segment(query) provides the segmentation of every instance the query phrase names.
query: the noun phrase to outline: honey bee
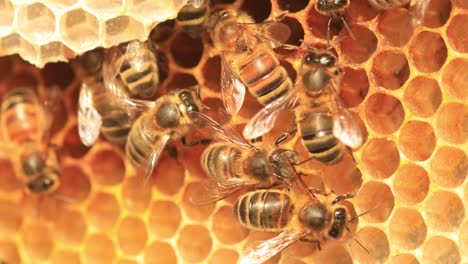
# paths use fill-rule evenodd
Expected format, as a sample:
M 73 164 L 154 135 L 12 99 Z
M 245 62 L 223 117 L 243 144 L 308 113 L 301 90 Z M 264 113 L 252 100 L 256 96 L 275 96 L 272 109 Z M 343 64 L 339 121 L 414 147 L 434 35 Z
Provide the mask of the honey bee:
M 193 38 L 199 37 L 205 28 L 205 23 L 208 17 L 210 10 L 208 4 L 203 0 L 191 0 L 183 7 L 179 11 L 176 19 L 184 31 Z
M 120 99 L 127 96 L 122 89 L 115 89 L 111 90 L 105 85 L 102 73 L 103 60 L 105 55 L 103 49 L 97 49 L 86 53 L 74 62 L 83 80 L 79 95 L 78 124 L 78 130 L 80 138 L 83 144 L 87 146 L 93 145 L 101 132 L 107 140 L 118 145 L 125 145 L 126 139 L 134 118 L 128 110 L 125 103 Z
M 50 130 L 52 122 L 51 112 L 52 108 L 57 101 L 55 95 L 40 101 L 33 90 L 28 88 L 15 88 L 6 95 L 1 105 L 0 116 L 1 132 L 7 150 L 11 151 L 11 157 L 16 177 L 24 184 L 29 193 L 39 195 L 54 192 L 59 186 L 60 165 L 55 149 L 50 142 Z M 51 89 L 51 94 L 55 94 L 55 90 Z
M 353 148 L 358 148 L 363 144 L 364 136 L 357 121 L 349 111 L 340 99 L 334 87 L 338 85 L 341 70 L 337 66 L 337 59 L 330 51 L 309 49 L 303 59 L 298 78 L 294 87 L 287 94 L 268 105 L 249 121 L 243 132 L 245 138 L 249 139 L 256 138 L 271 130 L 280 112 L 285 109 L 293 108 L 296 127 L 289 132 L 284 134 L 276 141 L 277 145 L 299 130 L 303 144 L 310 154 L 312 158 L 328 164 L 334 164 L 341 160 L 346 146 Z
M 240 109 L 244 101 L 246 86 L 252 95 L 256 97 L 260 104 L 265 105 L 275 100 L 285 94 L 293 84 L 284 68 L 280 66 L 279 61 L 271 48 L 276 47 L 289 38 L 290 34 L 289 28 L 284 24 L 273 21 L 269 21 L 258 24 L 255 24 L 252 18 L 243 13 L 239 13 L 229 9 L 212 14 L 209 18 L 207 24 L 207 29 L 210 34 L 215 47 L 221 52 L 221 67 L 222 65 L 221 87 L 223 102 L 228 113 L 232 115 L 236 114 Z
M 199 197 L 192 197 L 192 201 L 196 204 L 206 204 L 218 201 L 244 188 L 266 188 L 285 183 L 288 185 L 292 185 L 299 190 L 313 197 L 308 188 L 301 178 L 302 174 L 296 171 L 295 166 L 301 163 L 297 162 L 297 153 L 293 151 L 285 149 L 277 149 L 261 142 L 249 143 L 243 138 L 241 134 L 232 124 L 224 126 L 212 119 L 207 115 L 199 114 L 198 126 L 213 130 L 210 134 L 220 141 L 209 145 L 202 155 L 201 162 L 202 168 L 212 178 L 205 182 L 206 192 L 202 193 Z
M 354 40 L 355 37 L 347 22 L 343 17 L 346 11 L 350 4 L 350 0 L 317 0 L 315 7 L 316 11 L 320 14 L 329 17 L 327 28 L 327 44 L 329 47 L 330 37 L 330 29 L 332 20 L 338 18 L 342 20 L 343 24 L 350 35 Z
M 371 5 L 378 9 L 382 10 L 386 10 L 398 7 L 401 7 L 410 4 L 410 11 L 412 15 L 413 25 L 416 25 L 421 23 L 423 19 L 429 5 L 430 0 L 368 0 Z
M 132 127 L 128 135 L 126 146 L 126 156 L 135 168 L 143 170 L 147 180 L 151 174 L 162 151 L 170 139 L 175 139 L 182 138 L 183 142 L 188 131 L 191 125 L 194 125 L 198 117 L 196 113 L 200 112 L 203 108 L 198 88 L 193 87 L 176 91 L 158 98 L 155 102 L 145 102 L 126 99 L 136 108 L 147 110 L 137 118 Z
M 319 243 L 324 240 L 331 239 L 339 239 L 343 238 L 345 231 L 351 232 L 347 225 L 354 220 L 345 207 L 336 205 L 340 201 L 353 196 L 347 194 L 337 197 L 329 206 L 316 198 L 311 200 L 307 196 L 303 196 L 283 190 L 256 190 L 245 194 L 238 198 L 233 207 L 233 212 L 235 217 L 242 226 L 248 229 L 253 230 L 272 232 L 282 232 L 273 238 L 260 243 L 250 249 L 240 258 L 240 263 L 263 263 L 287 247 L 300 240 Z

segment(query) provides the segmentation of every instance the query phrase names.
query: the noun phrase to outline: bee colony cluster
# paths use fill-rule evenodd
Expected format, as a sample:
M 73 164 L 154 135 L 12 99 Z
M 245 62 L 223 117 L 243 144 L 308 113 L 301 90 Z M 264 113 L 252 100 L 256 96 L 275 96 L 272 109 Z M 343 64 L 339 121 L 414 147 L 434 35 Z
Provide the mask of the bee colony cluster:
M 243 263 L 452 263 L 468 262 L 468 222 L 465 210 L 468 201 L 467 170 L 468 113 L 466 81 L 468 77 L 468 45 L 465 26 L 468 21 L 468 4 L 463 0 L 398 1 L 352 0 L 349 7 L 325 13 L 326 1 L 216 1 L 193 1 L 196 7 L 184 7 L 176 19 L 159 24 L 152 32 L 147 42 L 116 40 L 120 45 L 105 49 L 97 48 L 78 57 L 70 63 L 52 63 L 39 70 L 14 56 L 0 58 L 1 133 L 0 164 L 0 263 Z M 64 10 L 70 10 L 90 1 L 60 3 Z M 0 7 L 30 5 L 0 1 Z M 99 36 L 99 46 L 105 46 L 105 37 Z M 81 53 L 84 49 L 69 47 L 73 53 Z M 393 1 L 398 7 L 381 6 Z M 15 52 L 28 59 L 18 47 Z M 8 48 L 1 41 L 0 52 Z

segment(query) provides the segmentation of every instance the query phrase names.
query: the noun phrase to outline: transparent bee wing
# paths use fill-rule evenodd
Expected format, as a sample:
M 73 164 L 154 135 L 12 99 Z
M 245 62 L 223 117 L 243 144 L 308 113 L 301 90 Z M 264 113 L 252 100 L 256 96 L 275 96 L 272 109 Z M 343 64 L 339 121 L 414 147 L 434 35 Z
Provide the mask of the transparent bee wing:
M 59 86 L 49 87 L 47 94 L 43 97 L 42 104 L 44 111 L 45 119 L 44 132 L 43 130 L 42 140 L 46 145 L 50 142 L 52 134 L 52 125 L 54 120 L 54 116 L 56 111 L 56 108 L 61 100 L 61 92 Z
M 262 263 L 268 260 L 280 252 L 287 247 L 296 242 L 305 235 L 303 233 L 299 233 L 292 231 L 285 231 L 280 233 L 280 234 L 273 238 L 259 243 L 253 247 L 245 251 L 239 262 L 241 264 L 255 264 Z
M 78 111 L 78 132 L 81 140 L 84 145 L 89 147 L 94 144 L 97 139 L 99 135 L 102 124 L 102 120 L 101 116 L 94 107 L 93 102 L 92 96 L 92 92 L 90 87 L 83 83 L 80 89 Z
M 217 141 L 221 141 L 233 143 L 239 146 L 246 148 L 253 148 L 253 146 L 246 141 L 235 127 L 231 126 L 224 126 L 217 121 L 216 121 L 209 116 L 200 112 L 193 112 L 193 115 L 197 118 L 196 127 L 202 134 L 209 136 Z
M 198 8 L 202 6 L 204 4 L 205 0 L 190 0 L 186 3 L 192 5 L 193 7 Z
M 223 199 L 250 185 L 237 178 L 232 178 L 220 183 L 213 179 L 208 179 L 203 182 L 204 192 L 200 192 L 195 194 L 190 197 L 190 201 L 194 204 L 199 205 L 205 205 L 214 203 Z
M 146 184 L 150 178 L 156 165 L 159 158 L 167 143 L 171 137 L 169 134 L 168 134 L 159 138 L 159 140 L 155 142 L 152 152 L 142 164 L 142 168 L 140 168 L 144 170 L 144 175 L 145 179 L 144 184 Z
M 231 65 L 226 60 L 224 54 L 221 58 L 221 89 L 223 102 L 226 109 L 229 114 L 234 115 L 238 113 L 243 103 L 245 96 L 246 88 L 244 84 L 238 79 L 232 70 Z
M 124 60 L 118 60 L 116 59 L 124 55 L 123 54 L 120 46 L 116 46 L 111 48 L 106 52 L 102 68 L 103 72 L 103 77 L 106 88 L 110 92 L 115 95 L 122 95 L 125 93 L 121 83 L 117 78 L 118 73 L 119 73 L 122 66 Z
M 244 138 L 248 139 L 248 140 L 257 138 L 270 131 L 273 127 L 280 113 L 284 110 L 292 107 L 296 104 L 297 98 L 296 94 L 298 90 L 298 84 L 284 95 L 276 100 L 267 105 L 261 110 L 252 118 L 250 120 L 245 127 L 243 132 Z
M 411 3 L 410 8 L 410 12 L 412 16 L 412 20 L 413 26 L 417 26 L 422 24 L 424 18 L 429 6 L 430 0 L 412 0 Z
M 344 144 L 354 149 L 360 148 L 364 142 L 364 136 L 360 126 L 358 122 L 351 112 L 348 110 L 336 92 L 332 96 L 331 100 L 332 104 L 333 122 L 333 134 Z

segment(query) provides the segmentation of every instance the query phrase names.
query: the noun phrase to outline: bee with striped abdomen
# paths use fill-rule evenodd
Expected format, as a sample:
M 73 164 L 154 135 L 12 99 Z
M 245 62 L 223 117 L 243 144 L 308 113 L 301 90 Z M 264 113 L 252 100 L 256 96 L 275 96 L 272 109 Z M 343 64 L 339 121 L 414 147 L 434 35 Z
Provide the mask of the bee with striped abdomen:
M 54 93 L 57 91 L 50 89 L 53 96 L 46 99 L 39 98 L 32 89 L 24 88 L 15 88 L 6 95 L 1 105 L 0 116 L 0 124 L 2 136 L 7 150 L 11 151 L 10 154 L 16 176 L 27 188 L 28 192 L 34 194 L 41 194 L 50 193 L 56 190 L 60 183 L 59 177 L 60 173 L 60 166 L 58 157 L 54 147 L 50 143 L 52 118 L 51 113 L 58 95 Z
M 215 48 L 221 52 L 221 60 L 222 64 L 221 75 L 221 84 L 222 98 L 227 112 L 232 115 L 236 114 L 240 109 L 244 101 L 246 87 L 253 96 L 256 97 L 260 104 L 265 105 L 273 101 L 287 92 L 293 84 L 286 71 L 280 64 L 272 48 L 279 45 L 279 43 L 288 39 L 290 35 L 290 29 L 284 24 L 272 21 L 267 21 L 260 24 L 254 23 L 253 19 L 244 13 L 239 13 L 233 10 L 228 9 L 212 14 L 206 24 Z M 282 40 L 274 39 L 272 35 L 282 37 Z
M 248 139 L 256 138 L 271 130 L 280 112 L 285 109 L 292 108 L 296 124 L 296 128 L 285 134 L 277 140 L 277 145 L 289 136 L 299 131 L 303 144 L 310 154 L 312 158 L 328 164 L 334 164 L 341 160 L 346 146 L 353 148 L 359 148 L 363 143 L 364 137 L 358 122 L 341 101 L 334 87 L 337 87 L 341 71 L 337 66 L 337 58 L 327 50 L 310 49 L 304 56 L 295 86 L 287 94 L 268 105 L 249 121 L 244 130 L 244 137 Z
M 198 38 L 205 29 L 205 23 L 209 15 L 210 9 L 208 4 L 208 0 L 191 0 L 183 7 L 179 11 L 176 19 L 184 31 L 193 38 Z

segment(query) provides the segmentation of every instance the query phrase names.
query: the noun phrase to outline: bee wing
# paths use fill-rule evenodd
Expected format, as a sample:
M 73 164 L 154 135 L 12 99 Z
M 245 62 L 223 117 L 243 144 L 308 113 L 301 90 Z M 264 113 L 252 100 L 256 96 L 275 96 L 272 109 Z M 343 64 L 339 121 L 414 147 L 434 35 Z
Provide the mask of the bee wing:
M 412 13 L 412 21 L 414 26 L 416 26 L 422 24 L 424 18 L 429 6 L 430 0 L 413 0 L 411 3 L 410 10 L 411 15 Z
M 218 141 L 230 142 L 242 147 L 247 148 L 253 148 L 253 146 L 246 141 L 235 127 L 230 125 L 224 126 L 217 121 L 216 121 L 209 116 L 200 112 L 193 112 L 193 114 L 197 119 L 196 125 L 197 124 L 196 128 L 200 130 L 202 134 L 208 135 Z M 222 115 L 222 112 L 219 113 Z
M 245 96 L 246 88 L 244 84 L 240 81 L 234 73 L 229 62 L 226 60 L 224 54 L 221 58 L 221 89 L 224 106 L 229 114 L 233 115 L 238 113 L 243 103 Z
M 237 178 L 231 178 L 221 183 L 213 179 L 208 179 L 203 182 L 204 192 L 200 192 L 195 194 L 190 197 L 191 203 L 198 205 L 205 205 L 214 203 L 223 199 L 248 186 L 249 184 Z
M 80 89 L 79 97 L 78 116 L 78 132 L 81 140 L 84 145 L 89 147 L 94 144 L 97 139 L 99 135 L 102 124 L 102 117 L 95 108 L 93 104 L 93 98 L 92 92 L 90 87 L 83 83 Z
M 117 59 L 124 55 L 122 52 L 121 48 L 117 46 L 110 49 L 106 52 L 102 68 L 104 81 L 107 90 L 116 95 L 120 95 L 124 94 L 124 90 L 121 83 L 117 78 L 118 73 L 119 73 L 121 68 L 124 61 L 123 59 L 117 61 Z
M 243 255 L 240 259 L 239 263 L 244 264 L 255 264 L 262 263 L 268 260 L 287 247 L 296 242 L 302 237 L 304 236 L 304 233 L 299 233 L 292 231 L 284 231 L 275 237 L 265 241 L 259 243 L 253 247 L 245 251 Z
M 266 21 L 266 22 L 255 24 L 250 24 L 246 25 L 247 30 L 252 34 L 256 35 L 260 40 L 268 45 L 272 48 L 276 48 L 287 42 L 291 35 L 292 34 L 290 28 L 286 24 L 276 21 Z
M 273 127 L 277 119 L 279 114 L 285 109 L 291 108 L 296 104 L 297 98 L 296 94 L 298 90 L 297 86 L 295 86 L 284 95 L 276 100 L 272 102 L 267 105 L 261 110 L 249 121 L 245 127 L 243 132 L 244 138 L 248 139 L 252 139 L 257 138 L 270 131 Z
M 192 5 L 193 7 L 198 8 L 202 6 L 204 4 L 205 0 L 190 0 L 186 3 Z
M 151 152 L 151 153 L 142 164 L 141 170 L 142 169 L 144 169 L 145 184 L 146 184 L 151 176 L 154 169 L 161 154 L 170 138 L 171 138 L 171 135 L 167 134 L 159 138 L 155 143 Z
M 364 136 L 360 126 L 358 122 L 351 112 L 347 108 L 339 97 L 335 92 L 332 96 L 331 100 L 332 104 L 333 122 L 333 134 L 344 144 L 354 149 L 359 148 L 364 142 Z

